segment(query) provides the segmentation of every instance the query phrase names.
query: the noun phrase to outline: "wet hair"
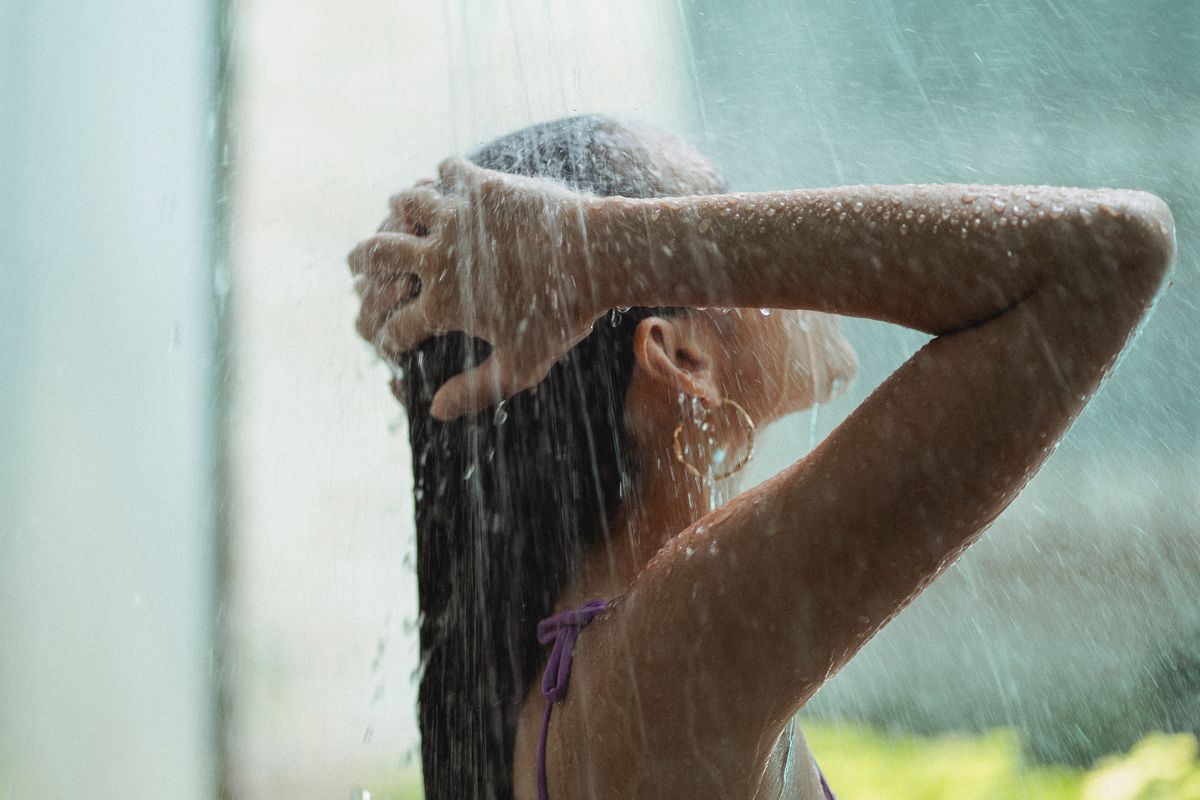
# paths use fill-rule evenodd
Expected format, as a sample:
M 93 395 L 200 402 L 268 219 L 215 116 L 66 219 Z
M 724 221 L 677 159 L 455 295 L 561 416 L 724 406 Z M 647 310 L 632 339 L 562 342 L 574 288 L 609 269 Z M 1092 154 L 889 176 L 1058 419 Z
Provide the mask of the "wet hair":
M 415 486 L 421 673 L 418 699 L 425 795 L 430 800 L 512 800 L 512 755 L 519 712 L 545 657 L 536 639 L 536 622 L 548 614 L 585 554 L 603 542 L 634 472 L 624 422 L 626 395 L 634 364 L 632 337 L 639 322 L 649 316 L 678 313 L 681 309 L 633 308 L 598 320 L 591 334 L 568 353 L 539 385 L 477 415 L 442 424 L 430 416 L 432 394 L 451 376 L 484 360 L 489 345 L 458 333 L 428 339 L 402 359 Z M 721 193 L 725 185 L 706 159 L 674 137 L 652 128 L 599 116 L 583 116 L 537 125 L 494 140 L 468 157 L 480 167 L 557 180 L 583 192 L 641 198 Z

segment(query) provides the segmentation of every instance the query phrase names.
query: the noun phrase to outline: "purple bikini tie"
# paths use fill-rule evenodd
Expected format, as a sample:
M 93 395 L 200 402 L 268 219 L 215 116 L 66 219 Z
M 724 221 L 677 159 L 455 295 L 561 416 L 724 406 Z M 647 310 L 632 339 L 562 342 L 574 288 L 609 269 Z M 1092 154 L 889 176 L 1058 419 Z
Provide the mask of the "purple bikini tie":
M 608 601 L 595 598 L 577 609 L 564 611 L 541 620 L 537 629 L 539 642 L 545 645 L 552 644 L 551 652 L 541 683 L 541 691 L 546 701 L 537 750 L 537 800 L 549 800 L 545 763 L 546 742 L 553 704 L 565 698 L 572 662 L 573 650 L 580 632 L 585 626 L 608 607 Z
M 572 664 L 573 651 L 581 630 L 596 617 L 608 608 L 608 602 L 601 599 L 593 599 L 577 609 L 563 611 L 539 621 L 537 630 L 539 643 L 553 646 L 541 682 L 541 691 L 546 702 L 537 748 L 536 764 L 537 800 L 549 800 L 545 763 L 546 743 L 553 705 L 565 698 Z M 826 800 L 836 800 L 823 775 L 818 768 L 821 784 Z

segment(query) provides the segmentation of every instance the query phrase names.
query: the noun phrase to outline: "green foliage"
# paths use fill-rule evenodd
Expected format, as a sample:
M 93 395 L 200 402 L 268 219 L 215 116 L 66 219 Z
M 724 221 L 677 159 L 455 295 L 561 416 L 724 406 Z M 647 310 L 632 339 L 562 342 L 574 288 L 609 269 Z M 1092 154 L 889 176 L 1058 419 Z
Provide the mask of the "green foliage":
M 881 800 L 1010 800 L 1079 800 L 1083 773 L 1065 768 L 1024 766 L 1021 762 L 1019 737 L 1011 730 L 997 730 L 981 736 L 954 735 L 933 738 L 883 733 L 863 726 L 804 725 L 811 750 L 840 799 L 877 798 Z
M 1150 800 L 1200 800 L 1200 763 L 1197 759 L 1197 740 L 1189 734 L 1149 734 L 1127 754 L 1104 757 L 1089 771 L 1022 763 L 1019 734 L 1003 728 L 980 736 L 954 735 L 927 737 L 885 733 L 860 726 L 833 726 L 811 723 L 804 726 L 811 750 L 841 800 L 868 798 L 883 800 Z
M 1174 735 L 1150 734 L 1133 748 L 1128 755 L 1102 758 L 1084 780 L 1082 800 L 1200 800 L 1200 765 L 1196 738 L 1186 734 Z
M 1188 734 L 1149 734 L 1126 754 L 1103 757 L 1090 771 L 1027 764 L 1022 761 L 1019 735 L 1014 730 L 999 729 L 980 736 L 956 735 L 929 737 L 884 732 L 863 726 L 807 722 L 803 727 L 811 750 L 840 800 L 1200 800 L 1200 754 L 1196 738 Z M 371 800 L 421 800 L 420 774 L 408 772 L 383 783 L 390 788 L 372 792 Z

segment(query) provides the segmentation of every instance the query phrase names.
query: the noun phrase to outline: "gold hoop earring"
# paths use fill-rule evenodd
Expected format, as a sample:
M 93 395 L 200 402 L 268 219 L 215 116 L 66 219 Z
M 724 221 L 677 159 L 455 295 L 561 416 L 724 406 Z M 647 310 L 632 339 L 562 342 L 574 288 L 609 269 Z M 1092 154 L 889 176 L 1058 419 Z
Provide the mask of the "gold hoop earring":
M 755 425 L 749 413 L 738 403 L 729 399 L 724 399 L 721 404 L 733 407 L 746 428 L 747 432 L 747 442 L 745 454 L 733 467 L 723 472 L 710 476 L 715 480 L 725 479 L 742 470 L 752 457 L 755 440 Z M 683 451 L 681 436 L 686 420 L 680 420 L 673 432 L 674 452 L 677 461 L 681 464 L 691 473 L 702 480 L 706 474 L 686 460 Z

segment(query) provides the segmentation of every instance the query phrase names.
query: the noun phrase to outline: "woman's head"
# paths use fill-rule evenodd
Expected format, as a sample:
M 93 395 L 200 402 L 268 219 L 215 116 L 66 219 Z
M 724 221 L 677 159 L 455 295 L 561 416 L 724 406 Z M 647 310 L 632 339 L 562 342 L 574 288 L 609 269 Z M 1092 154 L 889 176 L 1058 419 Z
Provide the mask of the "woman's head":
M 626 426 L 635 453 L 641 462 L 653 462 L 673 440 L 671 433 L 694 401 L 711 410 L 730 399 L 743 408 L 758 426 L 827 400 L 840 393 L 857 372 L 857 356 L 839 330 L 837 316 L 811 311 L 756 309 L 691 310 L 669 318 L 650 317 L 640 322 L 631 341 L 635 362 L 627 397 Z M 713 444 L 722 450 L 738 443 L 717 439 Z M 711 472 L 720 471 L 718 465 L 708 465 Z
M 444 380 L 487 357 L 487 344 L 456 333 L 429 339 L 401 358 L 414 466 L 423 673 L 419 695 L 427 797 L 510 797 L 512 748 L 517 714 L 542 657 L 534 634 L 537 620 L 548 614 L 585 553 L 607 540 L 611 523 L 636 481 L 640 458 L 655 446 L 669 447 L 670 408 L 678 417 L 679 393 L 738 399 L 764 419 L 812 401 L 812 368 L 807 379 L 782 380 L 780 364 L 821 350 L 828 323 L 786 311 L 767 317 L 756 311 L 721 314 L 668 308 L 633 308 L 599 320 L 590 335 L 568 353 L 535 388 L 481 414 L 441 424 L 430 416 L 431 397 Z M 469 158 L 481 167 L 560 181 L 584 193 L 647 198 L 723 192 L 724 184 L 704 158 L 676 138 L 656 130 L 603 117 L 580 117 L 544 124 L 513 133 L 482 147 Z

